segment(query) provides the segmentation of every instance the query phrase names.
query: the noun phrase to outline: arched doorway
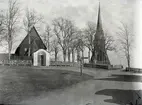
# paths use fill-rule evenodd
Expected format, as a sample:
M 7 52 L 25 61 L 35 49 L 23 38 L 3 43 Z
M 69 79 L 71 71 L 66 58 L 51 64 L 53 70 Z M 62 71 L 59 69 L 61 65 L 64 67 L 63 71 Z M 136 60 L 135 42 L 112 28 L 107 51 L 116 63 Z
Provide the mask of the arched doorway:
M 46 66 L 46 53 L 42 51 L 40 52 L 38 52 L 38 66 Z

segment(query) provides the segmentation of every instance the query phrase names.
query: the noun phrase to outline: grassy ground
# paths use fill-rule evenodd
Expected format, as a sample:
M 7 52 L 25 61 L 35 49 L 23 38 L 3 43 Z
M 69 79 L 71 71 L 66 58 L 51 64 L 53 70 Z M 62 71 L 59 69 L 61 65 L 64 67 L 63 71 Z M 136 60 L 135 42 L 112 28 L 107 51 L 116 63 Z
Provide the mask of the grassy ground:
M 92 79 L 92 77 L 88 75 L 84 74 L 81 77 L 80 74 L 81 73 L 69 71 L 63 70 L 54 70 L 38 69 L 19 67 L 11 67 L 5 66 L 7 67 L 2 66 L 1 68 L 0 66 L 0 103 L 16 103 L 26 99 L 33 98 L 42 94 L 47 94 L 47 92 L 52 91 L 56 89 L 63 89 L 67 87 L 69 87 L 80 82 Z

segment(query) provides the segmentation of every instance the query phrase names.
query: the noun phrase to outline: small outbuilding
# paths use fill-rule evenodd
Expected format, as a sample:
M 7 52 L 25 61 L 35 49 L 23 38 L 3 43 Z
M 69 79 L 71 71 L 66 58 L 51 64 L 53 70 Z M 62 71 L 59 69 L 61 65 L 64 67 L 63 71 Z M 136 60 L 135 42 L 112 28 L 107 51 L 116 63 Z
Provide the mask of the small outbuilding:
M 49 53 L 45 50 L 43 49 L 39 49 L 39 50 L 33 53 L 33 65 L 36 66 L 49 66 L 50 64 L 50 57 Z

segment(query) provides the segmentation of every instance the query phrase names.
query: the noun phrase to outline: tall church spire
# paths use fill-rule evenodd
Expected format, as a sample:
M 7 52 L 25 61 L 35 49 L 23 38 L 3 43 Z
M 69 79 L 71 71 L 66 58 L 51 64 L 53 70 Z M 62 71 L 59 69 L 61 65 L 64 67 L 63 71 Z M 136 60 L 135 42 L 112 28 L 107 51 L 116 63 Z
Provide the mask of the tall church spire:
M 97 26 L 97 30 L 100 30 L 98 31 L 103 30 L 102 27 L 101 15 L 100 10 L 100 0 L 99 2 L 98 15 Z
M 91 59 L 91 62 L 96 62 L 97 65 L 97 63 L 100 64 L 110 64 L 106 49 L 105 48 L 105 41 L 103 29 L 102 26 L 101 15 L 100 11 L 101 13 L 100 8 L 100 3 L 99 1 L 98 16 L 97 25 L 94 41 L 94 47 Z

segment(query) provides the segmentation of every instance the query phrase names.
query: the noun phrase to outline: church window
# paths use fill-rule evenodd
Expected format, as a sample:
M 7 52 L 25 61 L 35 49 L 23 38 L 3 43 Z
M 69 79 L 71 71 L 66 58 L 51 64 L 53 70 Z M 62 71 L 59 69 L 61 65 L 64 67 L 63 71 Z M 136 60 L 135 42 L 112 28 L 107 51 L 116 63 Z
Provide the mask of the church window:
M 24 51 L 27 51 L 27 48 L 24 48 Z

